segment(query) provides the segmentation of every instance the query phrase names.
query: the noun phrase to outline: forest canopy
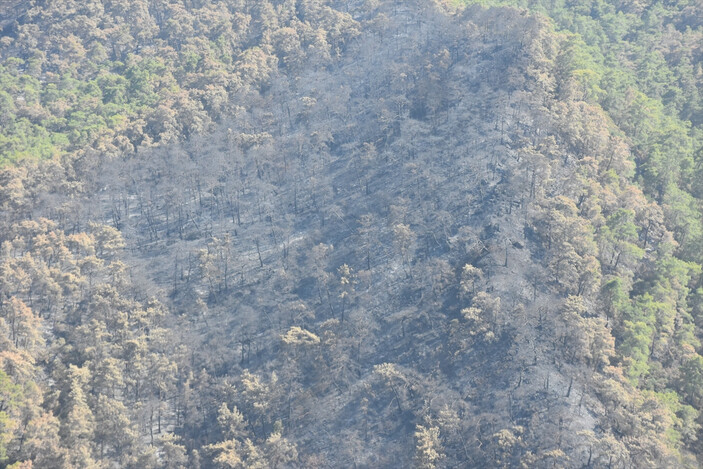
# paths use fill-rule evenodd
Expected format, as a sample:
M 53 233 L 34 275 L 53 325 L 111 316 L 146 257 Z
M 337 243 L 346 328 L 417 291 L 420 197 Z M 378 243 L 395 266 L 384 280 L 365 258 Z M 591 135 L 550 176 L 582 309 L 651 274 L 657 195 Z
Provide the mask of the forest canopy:
M 137 0 L 16 0 L 0 5 L 0 468 L 28 468 L 499 467 L 699 467 L 703 460 L 703 224 L 703 102 L 703 13 L 695 2 L 594 2 L 381 0 Z

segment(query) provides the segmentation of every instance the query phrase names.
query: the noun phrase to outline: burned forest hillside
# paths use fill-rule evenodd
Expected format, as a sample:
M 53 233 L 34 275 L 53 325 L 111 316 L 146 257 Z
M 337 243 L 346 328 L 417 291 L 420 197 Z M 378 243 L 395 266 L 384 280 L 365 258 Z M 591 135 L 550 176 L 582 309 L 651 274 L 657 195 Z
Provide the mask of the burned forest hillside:
M 6 164 L 0 170 L 0 468 L 221 468 L 698 467 L 702 462 L 703 358 L 701 353 L 703 289 L 697 251 L 701 238 L 698 187 L 698 104 L 655 107 L 656 97 L 634 77 L 623 104 L 601 88 L 618 70 L 598 62 L 597 46 L 559 22 L 564 16 L 529 6 L 456 4 L 423 0 L 173 1 L 166 2 L 93 0 L 52 6 L 38 0 L 7 7 L 18 15 L 0 31 L 0 153 Z M 629 118 L 639 109 L 649 134 Z M 597 64 L 598 85 L 583 63 Z M 695 63 L 703 49 L 684 49 Z

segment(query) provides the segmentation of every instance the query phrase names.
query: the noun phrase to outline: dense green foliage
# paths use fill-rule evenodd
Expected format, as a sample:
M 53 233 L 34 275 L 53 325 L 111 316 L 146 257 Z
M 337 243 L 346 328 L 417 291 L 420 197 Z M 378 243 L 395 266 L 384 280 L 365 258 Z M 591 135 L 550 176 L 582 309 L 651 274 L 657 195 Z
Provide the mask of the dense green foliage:
M 324 64 L 342 51 L 347 41 L 359 33 L 348 15 L 317 2 L 273 5 L 267 2 L 197 2 L 198 6 L 182 1 L 153 3 L 145 1 L 113 2 L 92 1 L 83 2 L 31 2 L 17 23 L 6 26 L 0 46 L 0 164 L 28 157 L 47 158 L 65 153 L 92 149 L 108 155 L 116 155 L 134 151 L 136 147 L 170 142 L 212 129 L 212 123 L 236 111 L 235 96 L 247 93 L 249 88 L 267 87 L 270 73 L 279 66 L 293 71 L 308 63 Z
M 674 238 L 669 249 L 650 276 L 629 280 L 616 277 L 604 284 L 603 291 L 616 321 L 614 331 L 630 379 L 644 388 L 676 394 L 673 389 L 690 405 L 699 406 L 692 388 L 700 384 L 695 371 L 700 355 L 672 362 L 672 350 L 700 351 L 700 309 L 689 303 L 699 304 L 703 238 L 703 88 L 703 14 L 694 2 L 637 2 L 600 0 L 589 2 L 490 0 L 481 4 L 516 6 L 550 18 L 554 28 L 563 37 L 564 45 L 558 66 L 563 77 L 572 77 L 556 90 L 563 98 L 582 99 L 600 106 L 612 118 L 612 123 L 628 140 L 636 171 L 633 177 L 648 196 L 662 206 L 665 224 L 671 229 Z M 626 228 L 630 240 L 647 239 L 649 227 L 644 232 L 631 225 L 619 229 L 621 238 Z
M 564 34 L 565 46 L 559 60 L 560 73 L 573 78 L 557 91 L 564 97 L 569 96 L 597 103 L 606 111 L 616 125 L 630 140 L 633 158 L 637 165 L 636 177 L 647 194 L 663 206 L 668 225 L 672 228 L 683 256 L 702 263 L 703 227 L 701 212 L 703 168 L 703 51 L 700 46 L 703 36 L 703 24 L 699 8 L 695 3 L 650 1 L 640 2 L 598 0 L 590 2 L 543 1 L 537 0 L 490 0 L 481 4 L 517 6 L 547 16 L 552 20 L 556 30 Z

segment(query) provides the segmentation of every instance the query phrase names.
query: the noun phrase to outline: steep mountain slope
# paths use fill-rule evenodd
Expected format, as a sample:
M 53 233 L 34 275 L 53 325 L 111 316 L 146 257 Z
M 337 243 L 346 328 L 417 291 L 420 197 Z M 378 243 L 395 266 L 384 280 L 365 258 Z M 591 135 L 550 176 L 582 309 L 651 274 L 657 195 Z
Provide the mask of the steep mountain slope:
M 344 3 L 359 32 L 336 59 L 289 68 L 282 63 L 259 83 L 232 91 L 227 112 L 211 133 L 109 159 L 95 151 L 81 151 L 75 158 L 5 169 L 1 175 L 2 232 L 3 354 L 2 396 L 15 395 L 0 448 L 7 447 L 8 462 L 31 460 L 42 467 L 81 467 L 112 463 L 126 467 L 597 467 L 693 467 L 696 463 L 697 406 L 694 377 L 699 340 L 687 303 L 700 271 L 671 256 L 676 243 L 664 224 L 661 208 L 630 182 L 634 171 L 627 141 L 600 108 L 562 92 L 579 82 L 564 66 L 564 40 L 544 20 L 514 9 L 474 7 L 455 12 L 426 1 Z M 17 311 L 40 322 L 40 340 L 16 340 Z M 41 417 L 55 429 L 25 445 Z M 30 356 L 20 373 L 15 356 Z

